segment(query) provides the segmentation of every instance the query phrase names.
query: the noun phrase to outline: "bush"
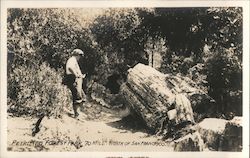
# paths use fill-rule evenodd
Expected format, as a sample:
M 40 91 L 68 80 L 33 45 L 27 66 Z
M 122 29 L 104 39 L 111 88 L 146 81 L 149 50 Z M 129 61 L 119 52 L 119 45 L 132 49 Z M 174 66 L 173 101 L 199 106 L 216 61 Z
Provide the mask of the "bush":
M 212 52 L 210 53 L 210 57 L 206 59 L 205 65 L 207 69 L 207 79 L 209 87 L 209 93 L 217 102 L 220 106 L 218 107 L 219 112 L 224 112 L 222 113 L 227 114 L 231 112 L 237 115 L 242 115 L 242 67 L 241 63 L 238 58 L 235 51 L 231 49 L 220 48 L 220 50 L 216 52 Z
M 74 48 L 79 48 L 85 51 L 91 50 L 92 45 L 92 41 L 91 36 L 86 26 L 82 26 L 81 22 L 79 20 L 79 14 L 75 15 L 73 9 L 48 8 L 42 9 L 22 9 L 12 8 L 8 10 L 8 14 L 7 25 L 8 29 L 7 34 L 8 38 L 7 39 L 8 51 L 12 51 L 16 56 L 18 55 L 28 60 L 31 60 L 37 63 L 48 62 L 52 68 L 58 69 L 62 68 L 66 62 L 66 60 Z M 22 59 L 14 58 L 12 66 L 13 69 L 16 65 L 25 64 Z
M 28 65 L 17 66 L 9 76 L 8 81 L 8 111 L 16 115 L 29 115 L 29 116 L 33 115 L 40 116 L 40 115 L 53 116 L 57 117 L 61 114 L 63 107 L 71 104 L 70 93 L 68 89 L 62 83 L 62 79 L 60 75 L 55 70 L 51 68 L 43 62 L 40 66 Z

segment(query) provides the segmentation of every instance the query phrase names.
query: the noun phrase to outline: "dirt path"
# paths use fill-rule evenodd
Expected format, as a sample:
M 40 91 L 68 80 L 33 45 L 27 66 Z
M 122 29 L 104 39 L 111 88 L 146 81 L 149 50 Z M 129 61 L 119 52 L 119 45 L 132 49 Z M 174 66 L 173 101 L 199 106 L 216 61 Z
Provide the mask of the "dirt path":
M 145 128 L 140 123 L 138 124 L 133 118 L 129 117 L 124 118 L 118 117 L 118 114 L 114 112 L 103 112 L 100 108 L 98 114 L 98 108 L 94 107 L 87 109 L 84 113 L 80 113 L 79 119 L 72 118 L 66 113 L 59 119 L 52 119 L 45 118 L 42 123 L 41 131 L 34 137 L 31 136 L 31 130 L 35 121 L 35 120 L 30 117 L 8 117 L 8 150 L 11 151 L 173 151 L 173 143 L 162 141 L 160 137 L 149 134 Z M 90 118 L 94 115 L 100 116 L 98 119 Z

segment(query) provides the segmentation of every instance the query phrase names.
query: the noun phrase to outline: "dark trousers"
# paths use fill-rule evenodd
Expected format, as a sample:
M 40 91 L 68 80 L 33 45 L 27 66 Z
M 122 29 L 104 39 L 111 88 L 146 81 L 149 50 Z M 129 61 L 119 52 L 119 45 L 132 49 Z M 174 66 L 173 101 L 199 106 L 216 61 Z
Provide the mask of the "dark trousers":
M 86 96 L 83 90 L 82 83 L 83 85 L 83 78 L 77 78 L 73 75 L 66 75 L 64 80 L 64 84 L 67 85 L 70 90 L 71 90 L 73 102 L 73 109 L 76 116 L 77 112 L 77 107 L 84 101 L 86 101 Z

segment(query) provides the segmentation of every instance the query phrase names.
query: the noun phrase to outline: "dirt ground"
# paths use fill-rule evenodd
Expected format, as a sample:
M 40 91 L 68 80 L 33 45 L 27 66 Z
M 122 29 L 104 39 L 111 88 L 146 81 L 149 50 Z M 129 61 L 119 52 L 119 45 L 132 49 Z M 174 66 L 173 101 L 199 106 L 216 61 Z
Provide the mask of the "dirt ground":
M 97 105 L 91 103 L 84 108 L 80 114 L 78 119 L 72 118 L 71 115 L 73 113 L 70 109 L 66 109 L 62 117 L 57 119 L 44 117 L 40 130 L 33 138 L 32 133 L 32 129 L 37 119 L 29 117 L 18 117 L 8 116 L 8 150 L 11 151 L 122 151 L 173 151 L 173 143 L 167 141 L 163 141 L 161 137 L 150 134 L 143 124 L 137 121 L 131 116 L 126 116 L 128 113 L 127 109 L 123 110 L 111 110 L 105 109 Z

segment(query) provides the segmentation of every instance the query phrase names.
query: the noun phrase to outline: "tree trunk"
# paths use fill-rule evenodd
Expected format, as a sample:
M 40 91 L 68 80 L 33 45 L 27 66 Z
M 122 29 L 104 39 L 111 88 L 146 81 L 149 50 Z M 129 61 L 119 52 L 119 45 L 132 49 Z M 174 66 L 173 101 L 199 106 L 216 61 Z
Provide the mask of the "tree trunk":
M 195 123 L 196 116 L 201 115 L 203 117 L 206 112 L 202 113 L 196 113 L 196 111 L 202 111 L 204 102 L 210 103 L 212 99 L 206 93 L 199 89 L 193 81 L 186 77 L 178 76 L 174 76 L 169 74 L 165 74 L 161 73 L 153 68 L 142 64 L 138 64 L 133 68 L 128 70 L 128 77 L 127 81 L 121 88 L 121 92 L 124 97 L 126 104 L 138 115 L 142 118 L 147 126 L 157 132 L 165 130 L 169 131 L 169 128 L 174 127 L 182 128 L 182 126 L 189 124 Z M 195 114 L 193 112 L 193 108 L 196 109 Z M 210 109 L 206 109 L 205 111 Z

